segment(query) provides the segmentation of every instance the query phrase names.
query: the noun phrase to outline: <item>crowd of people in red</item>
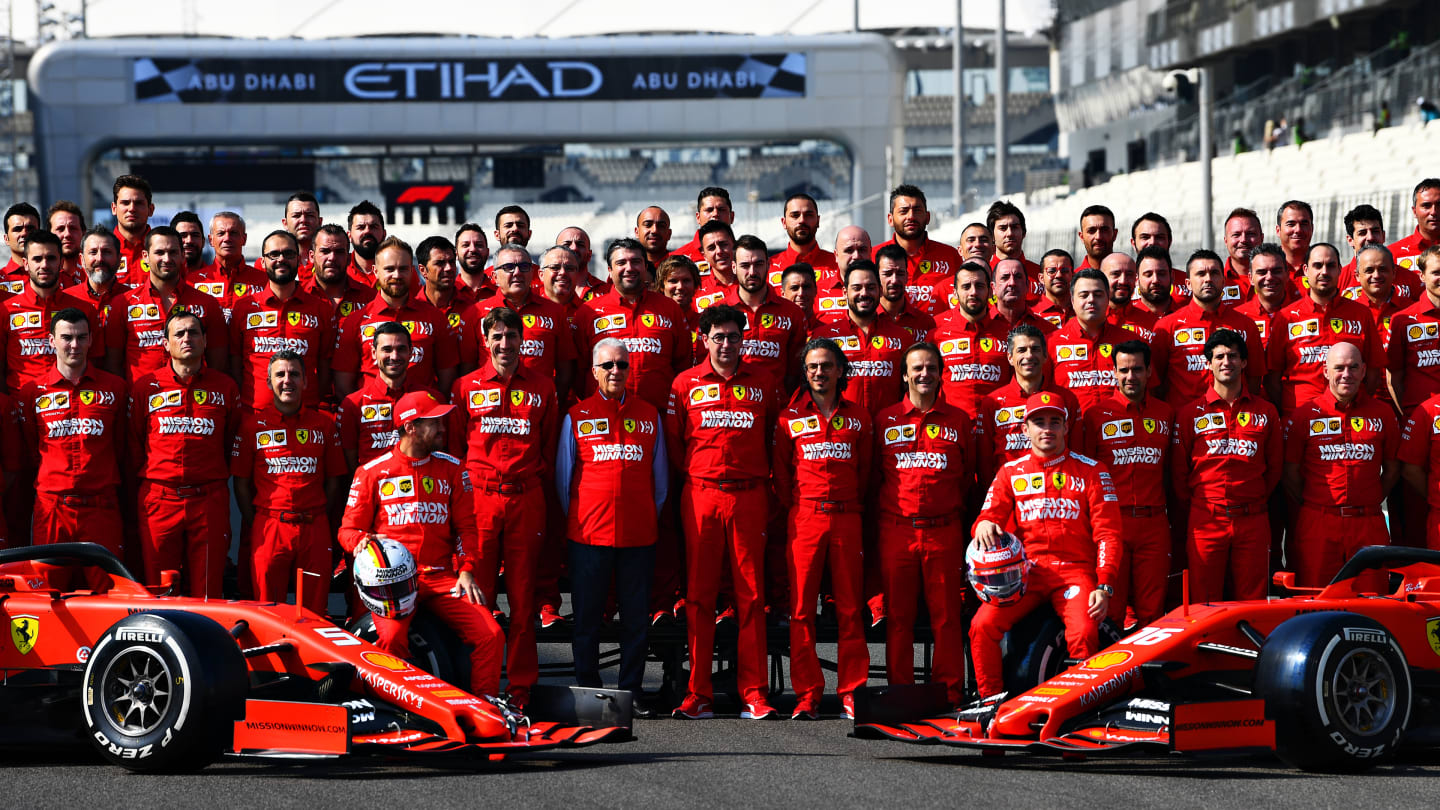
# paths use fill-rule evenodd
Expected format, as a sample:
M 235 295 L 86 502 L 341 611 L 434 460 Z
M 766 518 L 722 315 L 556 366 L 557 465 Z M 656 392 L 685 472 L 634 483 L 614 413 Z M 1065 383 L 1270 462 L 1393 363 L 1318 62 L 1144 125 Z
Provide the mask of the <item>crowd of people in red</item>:
M 0 447 L 9 545 L 86 541 L 110 547 L 157 585 L 175 571 L 182 593 L 219 597 L 233 563 L 241 597 L 327 606 L 331 575 L 359 555 L 381 572 L 392 540 L 414 559 L 419 601 L 472 645 L 472 690 L 506 695 L 522 707 L 538 676 L 536 626 L 572 621 L 577 682 L 600 686 L 599 631 L 618 610 L 621 688 L 641 692 L 648 627 L 684 621 L 690 647 L 689 693 L 673 713 L 688 718 L 712 717 L 715 626 L 736 622 L 742 718 L 776 717 L 767 692 L 767 623 L 788 621 L 795 719 L 816 718 L 825 682 L 816 651 L 818 614 L 831 612 L 838 626 L 838 692 L 846 715 L 870 670 L 865 628 L 883 625 L 889 682 L 912 683 L 914 629 L 922 598 L 935 639 L 933 674 L 962 703 L 968 649 L 982 697 L 1001 691 L 1000 638 L 1020 617 L 1046 602 L 1065 620 L 1071 655 L 1094 652 L 1099 621 L 1147 624 L 1179 601 L 1263 598 L 1273 571 L 1294 571 L 1300 585 L 1324 583 L 1364 544 L 1440 545 L 1440 387 L 1440 179 L 1424 179 L 1413 191 L 1414 233 L 1388 244 L 1380 211 L 1362 204 L 1345 215 L 1346 247 L 1315 241 L 1311 206 L 1285 202 L 1266 241 L 1267 215 L 1237 208 L 1224 219 L 1223 248 L 1172 258 L 1170 224 L 1156 212 L 1135 219 L 1124 251 L 1111 209 L 1087 207 L 1077 225 L 1083 256 L 1055 246 L 1028 259 L 1024 212 L 1003 200 L 963 231 L 958 249 L 931 239 L 925 193 L 907 184 L 891 191 L 884 244 L 856 225 L 840 229 L 832 252 L 817 244 L 819 205 L 804 193 L 783 201 L 784 248 L 735 231 L 729 193 L 713 186 L 698 193 L 693 240 L 672 251 L 670 213 L 650 206 L 604 252 L 605 279 L 592 275 L 591 236 L 572 226 L 533 250 L 529 217 L 519 205 L 412 246 L 387 234 L 382 211 L 365 201 L 327 223 L 313 194 L 297 192 L 257 245 L 239 213 L 182 214 L 152 228 L 153 194 L 145 179 L 127 174 L 113 183 L 114 228 L 87 228 L 75 204 L 11 205 L 2 222 L 12 259 L 0 272 Z M 980 561 L 1016 537 L 1032 567 L 1023 599 L 978 604 L 966 584 L 967 546 Z M 406 617 L 376 615 L 381 647 L 407 655 Z M 230 561 L 232 494 L 241 529 L 238 558 Z M 560 616 L 562 576 L 570 582 L 572 616 Z M 508 620 L 496 607 L 502 570 Z

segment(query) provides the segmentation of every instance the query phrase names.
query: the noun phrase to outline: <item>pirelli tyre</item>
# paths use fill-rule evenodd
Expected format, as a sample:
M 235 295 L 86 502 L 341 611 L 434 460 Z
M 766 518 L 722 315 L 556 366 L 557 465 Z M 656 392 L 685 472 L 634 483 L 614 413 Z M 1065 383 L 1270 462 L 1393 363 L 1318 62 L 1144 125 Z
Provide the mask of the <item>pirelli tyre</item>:
M 453 631 L 442 623 L 421 610 L 416 613 L 409 627 L 409 643 L 412 663 L 447 683 L 465 689 L 469 689 L 470 671 L 465 648 Z M 377 638 L 372 615 L 367 612 L 363 617 L 352 622 L 347 629 L 356 636 L 372 644 L 376 643 Z
M 184 772 L 204 768 L 231 747 L 234 722 L 242 718 L 249 685 L 247 665 L 233 638 L 221 625 L 206 617 L 175 611 L 158 611 L 129 615 L 108 629 L 95 644 L 86 666 L 81 698 L 87 734 L 105 760 L 137 772 Z
M 1300 615 L 1281 624 L 1263 643 L 1255 671 L 1255 693 L 1266 700 L 1266 715 L 1275 721 L 1277 755 L 1290 765 L 1307 771 L 1352 772 L 1363 770 L 1392 755 L 1404 735 L 1410 718 L 1412 691 L 1410 673 L 1401 648 L 1384 626 L 1370 618 L 1342 611 Z
M 1006 693 L 1015 695 L 1028 690 L 1053 677 L 1066 668 L 1065 661 L 1070 657 L 1065 638 L 1063 621 L 1047 603 L 1038 608 L 1012 627 L 1002 642 L 1003 670 Z M 1120 628 L 1111 620 L 1107 619 L 1100 624 L 1099 648 L 1104 649 L 1121 638 Z

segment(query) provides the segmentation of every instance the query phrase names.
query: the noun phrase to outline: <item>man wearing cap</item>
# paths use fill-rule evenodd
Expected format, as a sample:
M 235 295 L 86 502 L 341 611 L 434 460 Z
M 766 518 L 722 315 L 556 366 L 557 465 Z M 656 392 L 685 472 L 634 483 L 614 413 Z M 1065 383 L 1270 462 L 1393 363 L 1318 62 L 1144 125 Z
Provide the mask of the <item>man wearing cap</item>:
M 1203 355 L 1213 382 L 1202 397 L 1178 411 L 1171 461 L 1175 495 L 1189 509 L 1187 547 L 1191 602 L 1231 599 L 1264 599 L 1269 578 L 1270 528 L 1267 501 L 1281 477 L 1284 447 L 1278 413 L 1270 402 L 1246 390 L 1245 379 L 1249 349 L 1244 335 L 1224 328 L 1208 336 Z
M 539 673 L 533 622 L 538 614 L 536 581 L 547 518 L 544 488 L 552 482 L 559 417 L 556 390 L 550 374 L 529 368 L 520 360 L 525 332 L 521 315 L 503 306 L 489 310 L 479 324 L 485 343 L 486 365 L 455 382 L 450 400 L 457 405 L 450 422 L 451 443 L 461 454 L 475 491 L 475 507 L 480 541 L 479 581 L 488 603 L 494 606 L 497 578 L 503 561 L 511 619 L 507 642 L 509 694 L 522 708 Z
M 993 549 L 1009 527 L 1024 544 L 1027 558 L 1033 563 L 1024 597 L 1012 606 L 982 605 L 972 621 L 969 638 L 981 698 L 1005 691 L 1000 644 L 1006 632 L 1045 601 L 1050 603 L 1063 621 L 1069 656 L 1084 659 L 1098 652 L 1098 623 L 1106 617 L 1118 575 L 1122 552 L 1117 496 L 1106 465 L 1066 449 L 1070 420 L 1060 396 L 1042 390 L 1026 402 L 1025 430 L 1031 441 L 1031 453 L 1002 467 L 989 489 L 973 534 L 983 549 Z
M 651 711 L 640 704 L 647 649 L 647 620 L 659 511 L 667 496 L 669 471 L 658 409 L 639 395 L 626 392 L 630 353 L 620 338 L 602 337 L 590 352 L 597 392 L 572 407 L 561 425 L 555 471 L 559 508 L 567 516 L 574 624 L 572 651 L 578 686 L 601 688 L 599 654 L 600 632 L 613 579 L 620 618 L 620 662 L 617 686 L 634 694 L 637 711 L 647 717 Z
M 963 579 L 965 544 L 962 519 L 967 495 L 974 482 L 975 456 L 972 422 L 962 409 L 947 400 L 942 384 L 943 358 L 935 345 L 921 342 L 907 349 L 900 358 L 906 394 L 899 402 L 880 411 L 875 420 L 875 452 L 880 479 L 874 502 L 879 512 L 878 548 L 887 604 L 886 639 L 887 677 L 890 683 L 913 684 L 913 633 L 918 597 L 923 593 L 935 639 L 934 679 L 945 684 L 949 701 L 962 702 L 964 680 Z
M 476 582 L 474 571 L 479 550 L 471 480 L 458 459 L 438 451 L 445 431 L 441 421 L 452 409 L 427 391 L 407 393 L 395 405 L 394 420 L 402 435 L 395 449 L 363 466 L 354 476 L 338 536 L 339 543 L 352 556 L 368 552 L 369 543 L 377 534 L 401 543 L 414 557 L 419 579 L 417 605 L 455 630 L 462 643 L 471 648 L 471 694 L 498 695 L 504 638 Z M 402 618 L 374 617 L 378 648 L 405 659 L 410 656 L 408 628 L 413 615 Z

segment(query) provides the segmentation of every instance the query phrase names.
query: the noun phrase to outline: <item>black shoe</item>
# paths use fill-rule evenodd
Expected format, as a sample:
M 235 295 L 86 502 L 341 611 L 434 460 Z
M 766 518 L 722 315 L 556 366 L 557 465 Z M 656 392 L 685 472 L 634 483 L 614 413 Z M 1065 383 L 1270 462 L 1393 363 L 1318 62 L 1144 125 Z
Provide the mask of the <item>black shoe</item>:
M 632 719 L 652 719 L 656 717 L 656 711 L 645 703 L 637 699 L 632 704 Z

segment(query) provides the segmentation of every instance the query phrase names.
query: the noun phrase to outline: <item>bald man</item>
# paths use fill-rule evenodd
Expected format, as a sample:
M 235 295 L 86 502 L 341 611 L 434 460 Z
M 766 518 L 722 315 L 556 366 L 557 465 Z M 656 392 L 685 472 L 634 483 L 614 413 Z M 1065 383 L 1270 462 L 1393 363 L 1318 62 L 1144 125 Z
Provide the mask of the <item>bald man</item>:
M 1152 339 L 1159 316 L 1150 310 L 1135 303 L 1133 298 L 1138 276 L 1135 260 L 1125 253 L 1116 251 L 1101 260 L 1100 269 L 1110 284 L 1110 305 L 1107 311 L 1107 322 L 1116 326 L 1129 329 L 1148 344 Z
M 837 233 L 834 254 L 836 270 L 817 272 L 817 291 L 814 303 L 814 312 L 818 323 L 825 324 L 842 321 L 847 318 L 847 305 L 844 293 L 843 275 L 846 268 L 858 260 L 870 260 L 872 256 L 872 240 L 866 230 L 859 226 L 851 225 L 843 228 Z
M 1297 407 L 1288 419 L 1282 483 L 1289 498 L 1299 506 L 1293 550 L 1296 558 L 1286 564 L 1297 571 L 1298 585 L 1317 586 L 1327 584 L 1348 558 L 1364 546 L 1389 544 L 1389 534 L 1380 503 L 1399 478 L 1400 468 L 1396 459 L 1401 436 L 1391 407 L 1364 392 L 1367 368 L 1360 349 L 1348 342 L 1333 344 L 1325 358 L 1323 372 L 1328 387 L 1321 395 Z M 1428 424 L 1420 427 L 1429 434 Z

